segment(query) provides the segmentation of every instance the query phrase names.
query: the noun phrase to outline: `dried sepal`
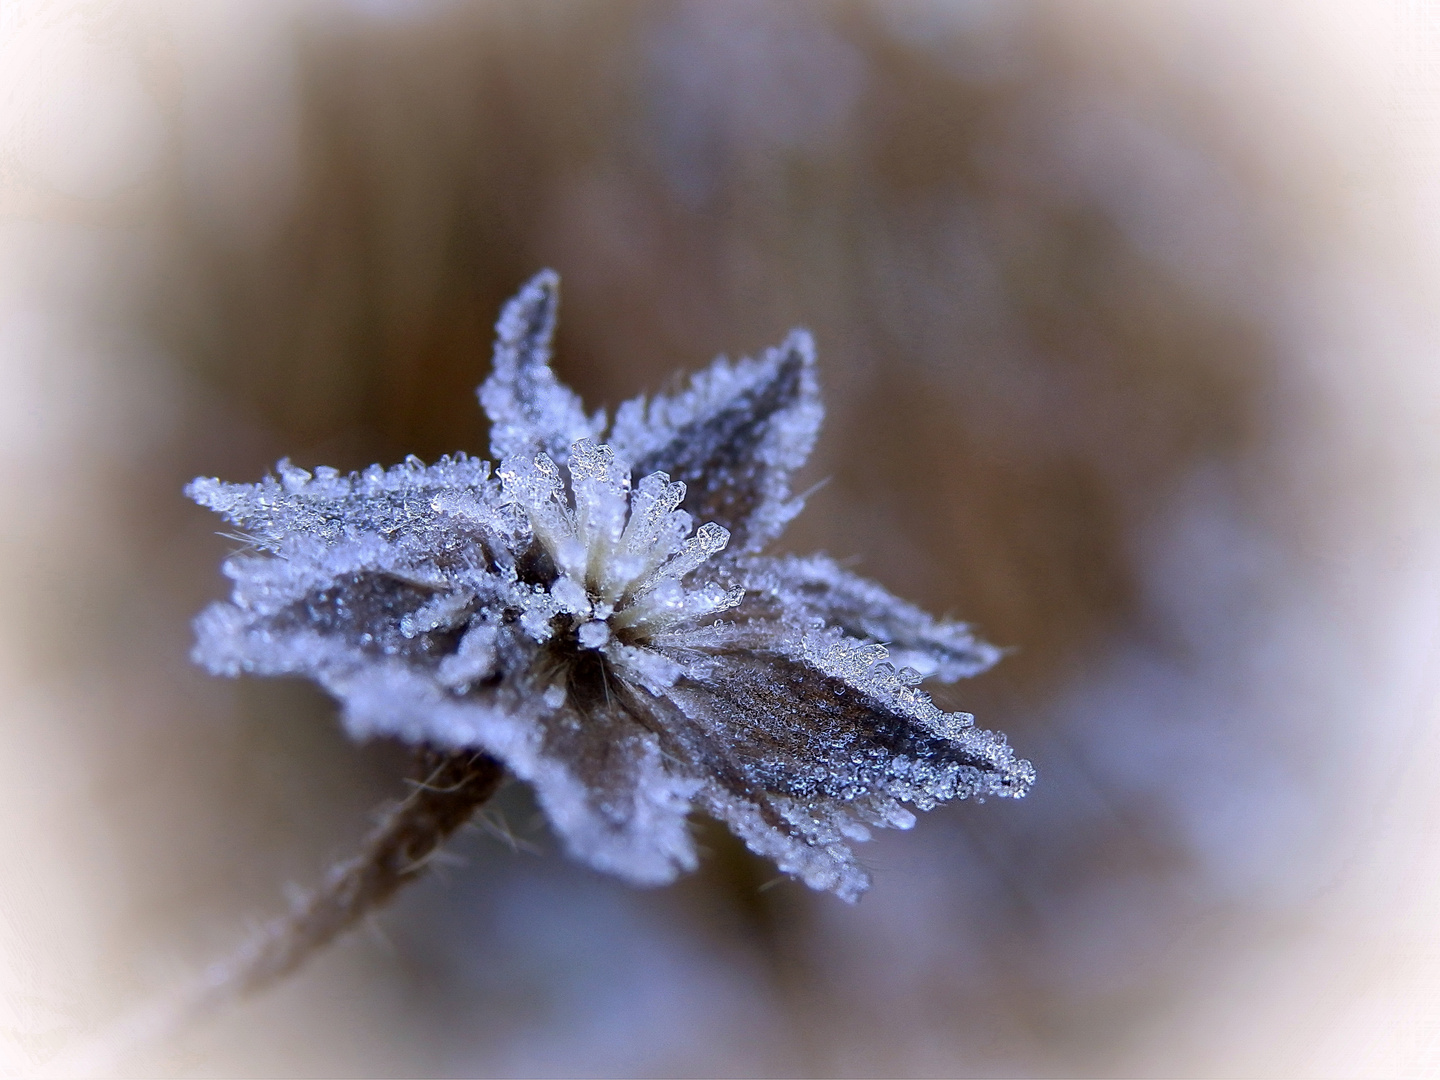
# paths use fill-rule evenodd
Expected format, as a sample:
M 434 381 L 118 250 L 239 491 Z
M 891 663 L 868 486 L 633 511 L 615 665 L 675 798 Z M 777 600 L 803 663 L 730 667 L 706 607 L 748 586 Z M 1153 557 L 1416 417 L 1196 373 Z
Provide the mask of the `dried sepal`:
M 549 365 L 559 303 L 559 277 L 548 269 L 534 276 L 505 307 L 497 323 L 492 372 L 477 392 L 491 423 L 491 449 L 497 461 L 516 455 L 529 458 L 542 451 L 563 464 L 573 442 L 598 434 L 606 426 L 603 412 L 587 418 L 579 396 L 559 382 Z
M 798 621 L 801 625 L 816 620 L 844 631 L 849 637 L 886 644 L 891 665 L 900 670 L 909 668 L 923 678 L 933 677 L 947 683 L 979 674 L 999 660 L 1001 650 L 977 638 L 967 624 L 933 618 L 920 607 L 900 599 L 878 585 L 850 572 L 825 555 L 771 557 L 761 556 L 739 561 L 727 568 L 749 598 L 744 613 L 746 617 Z
M 662 471 L 687 485 L 687 507 L 698 519 L 714 521 L 730 530 L 738 551 L 755 551 L 777 536 L 802 507 L 790 492 L 789 476 L 809 457 L 823 417 L 816 376 L 814 342 L 807 331 L 795 330 L 783 344 L 758 358 L 732 363 L 722 358 L 691 378 L 689 385 L 677 395 L 630 401 L 618 409 L 610 442 L 643 473 Z

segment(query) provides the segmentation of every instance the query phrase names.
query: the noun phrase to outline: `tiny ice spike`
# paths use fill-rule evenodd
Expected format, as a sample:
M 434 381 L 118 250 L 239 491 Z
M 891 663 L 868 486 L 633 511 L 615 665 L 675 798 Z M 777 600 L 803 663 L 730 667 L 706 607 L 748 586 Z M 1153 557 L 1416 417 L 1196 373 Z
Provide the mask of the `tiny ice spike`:
M 937 620 L 824 557 L 768 557 L 759 552 L 801 508 L 788 477 L 809 456 L 822 416 L 810 335 L 800 330 L 757 360 L 717 361 L 677 394 L 622 404 L 612 426 L 559 383 L 548 364 L 558 302 L 558 277 L 547 270 L 528 283 L 499 318 L 493 371 L 480 390 L 499 467 L 463 455 L 350 474 L 278 464 L 278 475 L 249 486 L 197 478 L 186 493 L 244 529 L 257 551 L 226 562 L 234 596 L 199 616 L 194 658 L 216 674 L 303 674 L 341 701 L 352 736 L 388 735 L 419 744 L 488 751 L 532 787 L 573 856 L 639 884 L 665 883 L 697 863 L 687 817 L 695 807 L 725 822 L 749 847 L 812 886 L 854 901 L 870 884 L 848 845 L 869 838 L 868 826 L 910 828 L 917 808 L 968 796 L 1022 797 L 1034 779 L 1034 768 L 967 714 L 943 712 L 916 685 L 927 676 L 950 682 L 988 668 L 999 654 L 959 624 Z

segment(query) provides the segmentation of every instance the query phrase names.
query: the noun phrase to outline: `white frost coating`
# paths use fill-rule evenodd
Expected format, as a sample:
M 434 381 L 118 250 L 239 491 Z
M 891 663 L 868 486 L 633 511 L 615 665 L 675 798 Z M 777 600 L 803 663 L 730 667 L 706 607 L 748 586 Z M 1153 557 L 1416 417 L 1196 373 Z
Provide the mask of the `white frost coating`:
M 286 538 L 305 533 L 329 542 L 363 534 L 427 536 L 445 531 L 433 502 L 438 495 L 493 501 L 499 486 L 490 481 L 490 462 L 458 454 L 427 467 L 415 457 L 387 470 L 375 465 L 347 476 L 327 467 L 318 467 L 313 475 L 283 460 L 276 466 L 282 480 L 266 477 L 257 484 L 230 484 L 211 478 L 197 478 L 185 490 L 196 502 L 226 516 L 242 528 L 258 547 L 274 551 Z
M 632 495 L 629 466 L 608 446 L 586 439 L 572 445 L 567 468 L 574 505 L 567 493 L 561 469 L 543 452 L 529 462 L 511 457 L 499 470 L 505 496 L 527 515 L 533 535 L 559 572 L 548 588 L 549 602 L 537 601 L 520 621 L 537 641 L 548 641 L 554 616 L 564 613 L 586 621 L 575 632 L 580 648 L 602 651 L 617 668 L 632 675 L 637 684 L 654 693 L 675 683 L 679 666 L 644 646 L 662 632 L 674 643 L 676 633 L 741 603 L 744 588 L 708 582 L 689 589 L 682 581 L 726 547 L 729 531 L 708 522 L 687 539 L 691 517 L 677 508 L 685 489 L 660 472 L 643 478 Z
M 744 358 L 736 362 L 720 356 L 707 368 L 693 375 L 687 387 L 674 395 L 632 399 L 618 407 L 609 439 L 617 452 L 631 460 L 639 460 L 670 443 L 677 435 L 724 410 L 773 381 L 782 361 L 792 354 L 800 358 L 806 370 L 813 368 L 815 351 L 812 337 L 807 331 L 796 329 L 783 345 L 767 351 L 760 359 Z M 771 459 L 765 463 L 798 467 L 806 459 L 823 417 L 816 386 L 813 395 L 806 393 L 786 439 L 770 450 Z M 800 442 L 801 433 L 808 433 L 810 444 Z
M 686 817 L 700 782 L 669 770 L 655 736 L 642 732 L 611 748 L 611 757 L 626 759 L 628 801 L 597 810 L 585 780 L 557 761 L 540 755 L 519 763 L 506 759 L 517 776 L 534 784 L 540 804 L 572 854 L 601 870 L 617 874 L 639 885 L 662 885 L 696 866 L 696 856 Z
M 857 864 L 844 836 L 827 815 L 817 817 L 797 808 L 791 800 L 777 800 L 779 815 L 786 827 L 778 828 L 768 822 L 754 805 L 712 785 L 701 794 L 701 805 L 712 815 L 722 820 L 756 853 L 772 860 L 782 872 L 796 876 L 813 889 L 833 892 L 843 900 L 854 902 L 870 887 L 870 876 Z
M 608 625 L 605 621 L 593 620 L 582 625 L 576 633 L 581 647 L 589 649 L 601 649 L 611 640 L 611 633 Z
M 505 307 L 497 323 L 492 375 L 478 389 L 480 401 L 491 421 L 491 450 L 499 461 L 512 456 L 532 457 L 541 450 L 563 464 L 572 442 L 603 432 L 606 423 L 603 411 L 587 419 L 580 398 L 557 380 L 549 365 L 559 297 L 559 276 L 548 270 L 537 274 Z
M 902 600 L 876 584 L 847 571 L 825 555 L 787 556 L 779 558 L 755 557 L 743 560 L 735 567 L 736 579 L 752 596 L 773 598 L 793 618 L 812 618 L 827 625 L 839 627 L 852 637 L 882 642 L 887 646 L 891 662 L 898 668 L 909 668 L 924 678 L 933 677 L 947 683 L 979 674 L 1000 660 L 1001 650 L 976 638 L 967 624 L 935 619 L 919 607 Z
M 275 475 L 249 485 L 199 478 L 186 491 L 236 524 L 252 547 L 224 563 L 234 593 L 197 618 L 194 658 L 218 674 L 305 674 L 340 700 L 349 733 L 489 752 L 529 784 L 572 855 L 639 884 L 660 884 L 696 864 L 686 816 L 697 807 L 726 822 L 752 848 L 811 886 L 854 900 L 869 884 L 851 849 L 875 828 L 910 828 L 919 810 L 959 797 L 1022 796 L 1035 776 L 997 734 L 976 729 L 969 714 L 943 712 L 918 686 L 927 676 L 950 681 L 982 670 L 999 656 L 960 623 L 939 621 L 823 557 L 769 559 L 756 552 L 798 509 L 789 476 L 807 457 L 821 417 L 811 340 L 801 331 L 757 360 L 715 363 L 678 395 L 622 405 L 607 444 L 602 413 L 591 417 L 549 369 L 558 283 L 547 271 L 529 284 L 500 317 L 494 371 L 481 390 L 501 468 L 463 455 L 349 474 L 279 462 Z
M 452 592 L 442 594 L 415 611 L 404 615 L 400 621 L 400 633 L 407 639 L 438 629 L 449 629 L 468 621 L 468 611 L 475 599 L 475 593 L 463 588 Z
M 727 487 L 744 492 L 745 519 L 721 523 L 740 533 L 743 551 L 756 551 L 779 533 L 802 508 L 801 500 L 791 497 L 789 477 L 808 459 L 824 415 L 815 374 L 815 346 L 808 331 L 796 329 L 781 346 L 767 351 L 761 358 L 731 362 L 722 357 L 691 379 L 687 388 L 676 395 L 636 399 L 619 407 L 609 439 L 618 454 L 635 463 L 669 456 L 681 463 L 679 474 L 686 482 Z M 727 451 L 738 441 L 745 442 L 745 466 L 737 469 Z M 706 470 L 701 476 L 688 475 L 690 469 Z
M 633 586 L 632 595 L 638 598 L 650 593 L 660 582 L 667 580 L 679 580 L 725 549 L 729 541 L 729 531 L 712 522 L 702 525 L 690 539 L 686 540 L 638 584 Z
M 464 692 L 473 683 L 488 676 L 495 671 L 497 658 L 496 645 L 499 629 L 495 624 L 475 622 L 471 625 L 462 638 L 456 652 L 444 658 L 436 669 L 439 682 L 448 688 Z

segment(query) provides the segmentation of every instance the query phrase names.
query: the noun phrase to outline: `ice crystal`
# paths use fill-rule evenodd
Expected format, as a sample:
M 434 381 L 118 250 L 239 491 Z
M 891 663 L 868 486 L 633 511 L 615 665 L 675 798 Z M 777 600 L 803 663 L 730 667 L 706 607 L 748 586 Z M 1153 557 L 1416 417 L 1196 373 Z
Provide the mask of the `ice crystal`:
M 1035 775 L 998 734 L 976 729 L 969 714 L 943 712 L 918 685 L 925 677 L 951 681 L 985 669 L 998 655 L 961 624 L 939 621 L 823 557 L 768 557 L 759 552 L 801 508 L 788 479 L 809 455 L 822 417 L 811 338 L 801 330 L 757 360 L 718 361 L 677 394 L 622 404 L 611 426 L 557 380 L 548 363 L 558 300 L 558 278 L 544 271 L 507 305 L 499 321 L 493 371 L 480 390 L 499 467 L 463 455 L 344 475 L 280 462 L 277 475 L 252 485 L 197 479 L 187 493 L 243 528 L 257 549 L 225 563 L 235 591 L 198 618 L 195 658 L 215 673 L 305 674 L 342 702 L 346 727 L 357 738 L 381 734 L 444 748 L 484 750 L 530 784 L 572 855 L 639 884 L 665 883 L 697 862 L 686 818 L 696 807 L 723 821 L 754 850 L 809 885 L 854 900 L 869 884 L 849 845 L 868 838 L 867 826 L 909 828 L 918 809 L 969 796 L 1022 796 Z

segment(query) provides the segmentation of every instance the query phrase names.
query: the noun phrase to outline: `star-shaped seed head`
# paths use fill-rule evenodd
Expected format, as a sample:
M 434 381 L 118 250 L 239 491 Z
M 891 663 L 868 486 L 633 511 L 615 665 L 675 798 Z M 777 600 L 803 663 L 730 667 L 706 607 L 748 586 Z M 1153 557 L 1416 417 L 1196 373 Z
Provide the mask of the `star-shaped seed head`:
M 980 672 L 999 656 L 961 624 L 937 620 L 823 557 L 767 557 L 760 552 L 800 509 L 789 476 L 808 456 L 822 417 L 810 336 L 801 330 L 757 360 L 717 361 L 676 395 L 627 402 L 610 424 L 558 381 L 549 365 L 559 279 L 544 271 L 501 314 L 492 374 L 480 389 L 498 469 L 465 455 L 349 474 L 279 463 L 278 475 L 249 486 L 197 479 L 187 493 L 245 529 L 258 551 L 226 562 L 235 593 L 197 619 L 196 659 L 217 673 L 305 674 L 342 702 L 347 728 L 358 738 L 381 734 L 440 748 L 484 750 L 529 783 L 573 856 L 642 885 L 666 882 L 697 861 L 686 817 L 697 808 L 727 823 L 751 848 L 811 885 L 854 900 L 869 884 L 849 845 L 868 838 L 868 825 L 910 828 L 919 809 L 962 797 L 1023 796 L 1035 774 L 996 734 L 976 729 L 969 714 L 943 712 L 918 686 L 926 677 L 948 682 Z

